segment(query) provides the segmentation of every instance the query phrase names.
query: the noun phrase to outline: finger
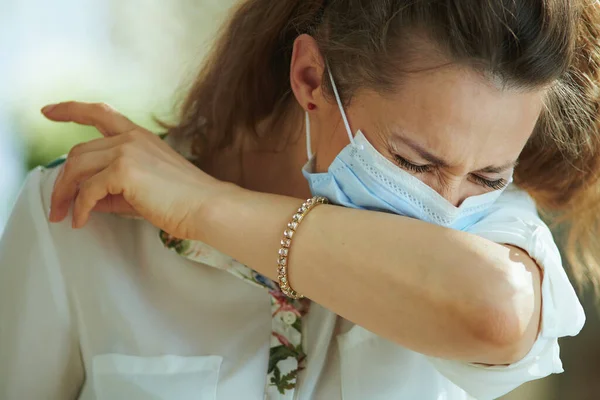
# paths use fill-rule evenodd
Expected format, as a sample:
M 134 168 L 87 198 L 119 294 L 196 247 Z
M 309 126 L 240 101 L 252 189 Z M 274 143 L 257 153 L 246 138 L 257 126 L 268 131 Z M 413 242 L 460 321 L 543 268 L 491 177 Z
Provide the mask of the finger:
M 69 157 L 63 166 L 63 170 L 59 179 L 56 183 L 51 198 L 52 222 L 60 222 L 67 216 L 70 206 L 76 195 L 81 183 L 105 169 L 116 157 L 115 152 L 108 149 L 84 153 L 78 156 Z
M 113 168 L 109 167 L 88 179 L 81 185 L 74 204 L 72 226 L 74 228 L 81 228 L 87 223 L 90 214 L 97 204 L 100 201 L 109 195 L 117 195 L 121 194 L 122 190 L 119 180 L 114 179 L 115 175 Z
M 71 101 L 46 106 L 42 109 L 42 113 L 50 120 L 61 122 L 73 122 L 84 125 L 96 127 L 104 136 L 112 136 L 127 132 L 138 127 L 133 122 L 110 106 L 103 103 L 88 103 Z
M 64 180 L 65 164 L 69 164 L 69 171 L 74 170 L 70 166 L 73 162 L 73 158 L 89 152 L 102 150 L 117 146 L 126 140 L 125 134 L 111 137 L 94 139 L 88 142 L 80 143 L 71 148 L 67 157 L 67 162 L 63 163 L 60 171 L 54 183 L 54 187 L 53 187 L 50 210 L 50 222 L 60 222 L 67 216 L 71 201 L 71 199 L 65 204 L 54 199 L 60 191 L 56 188 L 62 188 Z
M 82 142 L 75 145 L 71 148 L 67 156 L 67 158 L 80 155 L 89 152 L 102 150 L 111 148 L 121 144 L 127 141 L 127 135 L 115 135 L 117 136 L 103 137 L 97 138 L 86 142 Z

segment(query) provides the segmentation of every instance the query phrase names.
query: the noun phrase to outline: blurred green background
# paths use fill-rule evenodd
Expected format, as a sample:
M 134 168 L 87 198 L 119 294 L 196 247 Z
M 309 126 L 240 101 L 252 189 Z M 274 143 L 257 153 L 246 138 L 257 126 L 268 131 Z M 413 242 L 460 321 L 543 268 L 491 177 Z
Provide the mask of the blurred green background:
M 46 163 L 69 150 L 74 144 L 101 136 L 95 129 L 71 124 L 50 123 L 38 111 L 43 105 L 59 101 L 74 100 L 109 103 L 136 122 L 152 130 L 159 129 L 153 122 L 152 115 L 172 121 L 174 107 L 192 80 L 211 41 L 233 0 L 173 0 L 169 1 L 147 0 L 56 0 L 49 2 L 38 0 L 0 0 L 0 130 L 0 224 L 1 231 L 26 172 L 37 165 Z M 538 382 L 527 384 L 504 398 L 513 400 L 600 400 L 600 324 L 597 311 L 593 307 L 591 296 L 584 296 L 588 321 L 580 336 L 562 341 L 562 358 L 566 372 Z

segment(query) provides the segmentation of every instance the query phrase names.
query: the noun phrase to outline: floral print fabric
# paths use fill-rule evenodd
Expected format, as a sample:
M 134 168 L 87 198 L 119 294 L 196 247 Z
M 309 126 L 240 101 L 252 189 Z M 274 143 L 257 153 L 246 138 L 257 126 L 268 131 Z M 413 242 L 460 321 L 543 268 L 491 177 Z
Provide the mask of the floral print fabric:
M 159 237 L 166 247 L 191 260 L 224 270 L 251 284 L 268 290 L 271 302 L 272 329 L 265 395 L 265 399 L 286 399 L 292 400 L 296 386 L 298 372 L 304 368 L 306 359 L 302 341 L 302 318 L 308 311 L 310 300 L 306 299 L 294 300 L 284 295 L 276 283 L 230 257 L 199 241 L 184 240 L 173 237 L 162 230 Z

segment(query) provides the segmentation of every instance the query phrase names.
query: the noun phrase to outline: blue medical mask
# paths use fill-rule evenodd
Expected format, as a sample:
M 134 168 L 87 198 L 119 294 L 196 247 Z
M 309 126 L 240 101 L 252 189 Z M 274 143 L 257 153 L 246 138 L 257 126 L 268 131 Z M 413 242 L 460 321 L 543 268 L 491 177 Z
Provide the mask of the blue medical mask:
M 329 198 L 332 203 L 352 208 L 388 212 L 459 230 L 465 230 L 485 216 L 505 189 L 498 190 L 467 198 L 458 208 L 426 184 L 398 166 L 378 152 L 360 131 L 353 135 L 331 72 L 329 72 L 335 96 L 351 143 L 340 152 L 326 173 L 314 173 L 314 158 L 311 152 L 310 123 L 308 112 L 306 116 L 306 131 L 308 155 L 309 162 L 303 167 L 303 174 L 308 181 L 312 194 Z

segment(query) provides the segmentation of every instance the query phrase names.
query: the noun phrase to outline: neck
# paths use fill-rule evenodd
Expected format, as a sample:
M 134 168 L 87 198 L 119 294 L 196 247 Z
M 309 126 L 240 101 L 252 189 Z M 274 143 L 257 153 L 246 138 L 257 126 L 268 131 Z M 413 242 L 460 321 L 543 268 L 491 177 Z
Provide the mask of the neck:
M 266 139 L 256 139 L 256 135 L 250 132 L 240 132 L 238 144 L 216 155 L 206 170 L 210 174 L 219 179 L 231 182 L 247 189 L 260 192 L 277 194 L 300 198 L 307 198 L 311 196 L 308 184 L 301 171 L 307 160 L 304 115 L 300 110 L 287 111 L 282 118 L 270 118 L 264 121 L 257 128 L 258 137 Z M 270 132 L 279 132 L 275 136 Z

